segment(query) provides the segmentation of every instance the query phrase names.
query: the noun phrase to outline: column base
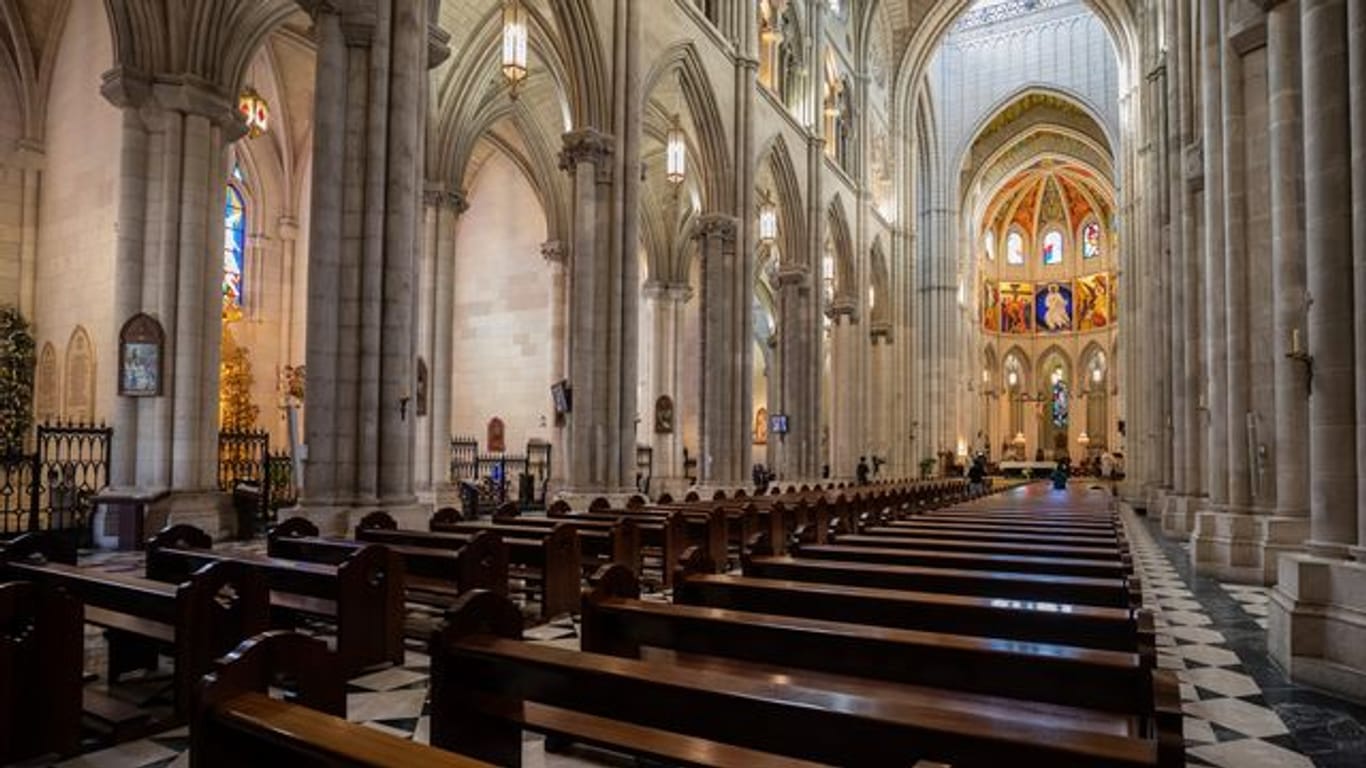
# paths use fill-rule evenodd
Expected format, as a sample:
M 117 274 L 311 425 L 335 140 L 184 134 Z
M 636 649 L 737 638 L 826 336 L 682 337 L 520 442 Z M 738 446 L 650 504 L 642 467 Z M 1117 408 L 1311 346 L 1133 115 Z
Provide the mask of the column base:
M 1203 498 L 1177 494 L 1171 494 L 1166 497 L 1161 514 L 1161 525 L 1164 536 L 1170 539 L 1181 540 L 1187 540 L 1195 526 L 1195 514 L 1203 500 Z
M 1272 586 L 1278 579 L 1277 561 L 1281 554 L 1303 552 L 1305 540 L 1309 533 L 1309 520 L 1305 518 L 1253 514 L 1247 511 L 1202 511 L 1195 514 L 1194 527 L 1190 535 L 1190 560 L 1197 573 L 1232 582 Z
M 202 491 L 154 491 L 138 489 L 107 489 L 96 498 L 92 521 L 93 542 L 97 548 L 106 549 L 120 547 L 118 521 L 110 517 L 112 506 L 130 503 L 140 506 L 145 511 L 141 522 L 143 541 L 168 525 L 183 524 L 192 525 L 210 535 L 214 541 L 232 539 L 239 534 L 230 494 L 216 490 Z M 123 547 L 143 545 L 139 542 L 122 542 Z M 112 504 L 105 503 L 102 499 L 112 500 Z
M 1292 554 L 1279 559 L 1278 584 L 1272 591 L 1269 605 L 1268 648 L 1272 659 L 1296 682 L 1312 686 L 1360 702 L 1366 702 L 1366 563 L 1343 560 L 1332 560 L 1305 554 Z
M 415 500 L 407 503 L 361 503 L 347 504 L 339 502 L 328 502 L 304 503 L 281 513 L 281 519 L 290 516 L 299 516 L 312 522 L 324 536 L 350 536 L 361 519 L 370 512 L 383 511 L 393 517 L 400 529 L 427 530 L 433 509 L 430 505 Z

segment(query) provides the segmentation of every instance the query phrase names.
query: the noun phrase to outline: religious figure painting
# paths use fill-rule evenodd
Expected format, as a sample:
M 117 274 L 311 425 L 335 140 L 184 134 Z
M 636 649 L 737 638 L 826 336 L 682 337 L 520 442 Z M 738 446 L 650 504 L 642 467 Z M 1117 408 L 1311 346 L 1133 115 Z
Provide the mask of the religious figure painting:
M 985 281 L 983 285 L 982 310 L 983 326 L 984 330 L 997 332 L 1001 331 L 1001 319 L 1000 296 L 997 285 L 990 281 Z
M 1035 297 L 1036 327 L 1040 332 L 1054 333 L 1072 330 L 1072 321 L 1073 297 L 1071 288 L 1064 284 L 1051 282 L 1039 288 Z
M 1057 231 L 1051 231 L 1045 235 L 1043 243 L 1043 263 L 1046 265 L 1057 265 L 1063 263 L 1064 253 L 1064 241 L 1061 233 Z
M 1033 290 L 1030 283 L 1006 283 L 1001 285 L 999 293 L 1001 312 L 1001 332 L 1009 334 L 1028 334 L 1031 330 L 1030 316 L 1033 297 Z
M 1078 330 L 1083 332 L 1108 328 L 1112 321 L 1112 294 L 1113 290 L 1109 273 L 1098 273 L 1090 276 L 1078 278 L 1076 282 L 1075 305 L 1075 314 Z

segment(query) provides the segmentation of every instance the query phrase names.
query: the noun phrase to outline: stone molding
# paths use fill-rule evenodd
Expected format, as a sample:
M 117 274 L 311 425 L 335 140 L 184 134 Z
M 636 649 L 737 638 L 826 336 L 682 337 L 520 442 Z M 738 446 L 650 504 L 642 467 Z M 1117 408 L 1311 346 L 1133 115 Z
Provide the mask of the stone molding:
M 567 244 L 563 240 L 554 239 L 545 241 L 541 244 L 540 249 L 541 256 L 548 262 L 562 265 L 566 263 L 568 252 Z
M 678 303 L 685 303 L 692 298 L 693 290 L 691 286 L 685 283 L 671 283 L 659 281 L 649 281 L 642 286 L 642 294 L 645 298 L 655 301 L 670 301 Z
M 594 128 L 586 128 L 562 134 L 563 147 L 559 159 L 559 168 L 574 175 L 581 164 L 591 164 L 596 167 L 598 184 L 611 182 L 612 166 L 608 161 L 615 150 L 613 137 Z
M 739 221 L 736 217 L 722 213 L 707 213 L 697 217 L 692 237 L 699 239 L 715 239 L 720 241 L 725 248 L 733 251 L 738 237 Z
M 425 207 L 445 207 L 449 208 L 459 215 L 467 211 L 469 207 L 468 201 L 463 191 L 449 189 L 439 182 L 428 182 L 423 192 L 422 199 Z
M 789 263 L 780 263 L 777 275 L 777 282 L 780 288 L 789 286 L 804 287 L 809 284 L 810 270 L 807 265 L 800 263 Z

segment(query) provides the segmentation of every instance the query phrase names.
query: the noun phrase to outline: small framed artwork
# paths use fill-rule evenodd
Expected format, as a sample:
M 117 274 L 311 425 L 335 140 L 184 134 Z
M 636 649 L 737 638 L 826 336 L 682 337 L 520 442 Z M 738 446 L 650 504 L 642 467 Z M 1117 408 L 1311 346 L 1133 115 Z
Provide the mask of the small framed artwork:
M 655 408 L 654 430 L 655 434 L 672 434 L 674 430 L 674 404 L 672 398 L 667 395 L 661 395 L 656 399 Z
M 152 397 L 161 396 L 163 389 L 164 333 L 159 322 L 145 313 L 137 313 L 125 323 L 120 333 L 119 356 L 119 395 L 131 397 Z

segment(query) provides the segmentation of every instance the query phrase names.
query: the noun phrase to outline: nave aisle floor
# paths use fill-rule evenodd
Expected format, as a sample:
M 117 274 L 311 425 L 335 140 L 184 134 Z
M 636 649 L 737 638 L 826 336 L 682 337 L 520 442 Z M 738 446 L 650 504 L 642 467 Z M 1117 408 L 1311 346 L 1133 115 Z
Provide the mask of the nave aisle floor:
M 1289 682 L 1268 657 L 1266 643 L 1268 589 L 1227 583 L 1192 574 L 1186 544 L 1163 540 L 1156 520 L 1128 517 L 1125 521 L 1143 586 L 1145 606 L 1154 612 L 1160 667 L 1176 670 L 1181 683 L 1189 766 L 1218 766 L 1222 768 L 1366 768 L 1366 709 Z

